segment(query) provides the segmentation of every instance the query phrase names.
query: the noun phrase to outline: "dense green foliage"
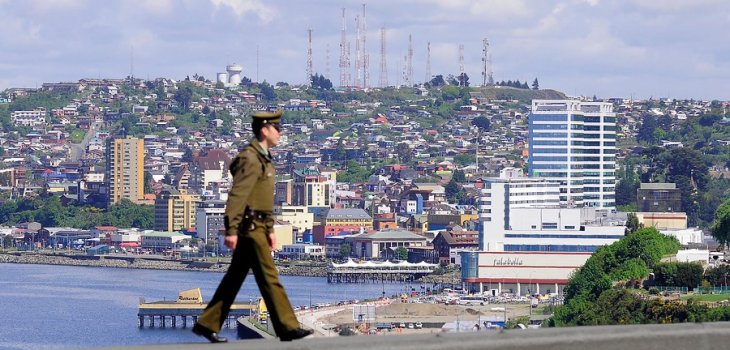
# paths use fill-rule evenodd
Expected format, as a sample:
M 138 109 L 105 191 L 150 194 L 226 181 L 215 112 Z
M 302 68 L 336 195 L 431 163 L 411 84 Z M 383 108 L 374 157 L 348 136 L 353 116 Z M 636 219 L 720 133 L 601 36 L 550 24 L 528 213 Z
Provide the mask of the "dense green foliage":
M 649 269 L 653 270 L 656 278 L 655 283 L 661 285 L 696 287 L 702 280 L 702 266 L 695 263 L 659 263 L 660 258 L 664 255 L 677 253 L 679 245 L 676 239 L 662 235 L 655 228 L 642 228 L 609 246 L 601 248 L 571 278 L 565 290 L 566 304 L 556 308 L 553 316 L 546 324 L 551 326 L 605 325 L 730 321 L 730 307 L 722 307 L 710 308 L 691 299 L 686 303 L 678 301 L 669 301 L 654 297 L 650 297 L 640 289 L 627 289 L 619 286 L 618 282 L 628 280 L 640 280 L 647 276 Z M 726 284 L 730 269 L 726 264 L 707 271 L 703 277 L 707 280 L 704 284 L 719 285 Z M 628 286 L 637 286 L 641 283 L 629 283 Z
M 615 281 L 638 280 L 648 277 L 649 269 L 659 262 L 662 256 L 676 253 L 679 247 L 679 243 L 675 238 L 666 236 L 660 233 L 654 228 L 643 228 L 608 246 L 601 247 L 587 260 L 585 264 L 574 273 L 564 290 L 565 300 L 565 305 L 557 308 L 550 324 L 559 326 L 570 325 L 604 324 L 595 316 L 599 310 L 597 302 L 604 292 L 610 291 Z
M 624 172 L 637 172 L 642 182 L 675 182 L 682 193 L 682 210 L 688 214 L 689 224 L 708 228 L 714 218 L 714 214 L 722 201 L 730 196 L 730 180 L 720 176 L 710 177 L 709 167 L 725 168 L 730 166 L 730 147 L 713 141 L 730 139 L 730 124 L 723 122 L 723 116 L 729 116 L 721 107 L 719 102 L 714 101 L 710 106 L 710 111 L 696 117 L 678 120 L 667 115 L 655 116 L 648 112 L 642 112 L 638 126 L 637 140 L 645 149 L 633 156 L 630 164 L 628 156 L 623 171 L 617 171 L 618 178 L 616 198 L 618 205 L 630 205 L 636 202 L 631 196 L 631 190 L 639 186 L 633 177 L 625 176 Z M 662 140 L 681 142 L 684 147 L 676 149 L 667 149 L 659 146 Z M 663 101 L 654 101 L 650 107 L 661 109 L 668 107 Z
M 366 182 L 372 172 L 360 165 L 354 161 L 347 161 L 345 167 L 342 172 L 338 172 L 337 179 L 338 182 L 356 183 Z
M 709 286 L 723 286 L 725 287 L 729 285 L 730 271 L 730 265 L 724 264 L 723 265 L 719 265 L 713 268 L 707 269 L 704 273 L 704 279 L 709 282 Z
M 658 264 L 654 267 L 655 283 L 660 286 L 687 287 L 690 291 L 701 284 L 703 277 L 704 269 L 701 264 L 697 263 L 674 262 L 662 263 Z
M 122 228 L 128 228 L 135 227 L 143 229 L 152 229 L 154 224 L 154 206 L 138 205 L 126 200 L 111 206 L 106 212 L 95 207 L 67 205 L 62 204 L 58 196 L 50 196 L 46 198 L 39 197 L 35 198 L 24 198 L 17 200 L 5 201 L 0 207 L 0 222 L 14 225 L 23 222 L 39 222 L 45 227 L 71 227 L 85 229 L 107 225 Z
M 718 178 L 711 177 L 708 164 L 712 164 L 706 155 L 697 150 L 686 147 L 682 148 L 668 149 L 657 147 L 649 147 L 639 153 L 626 158 L 617 173 L 618 180 L 616 188 L 616 202 L 619 207 L 625 210 L 636 211 L 636 192 L 641 182 L 664 182 L 675 183 L 681 194 L 681 210 L 687 213 L 689 226 L 708 227 L 713 220 L 715 213 L 721 202 L 730 195 L 730 179 Z
M 723 245 L 727 245 L 730 240 L 730 199 L 728 199 L 717 209 L 711 229 L 712 234 L 719 243 Z

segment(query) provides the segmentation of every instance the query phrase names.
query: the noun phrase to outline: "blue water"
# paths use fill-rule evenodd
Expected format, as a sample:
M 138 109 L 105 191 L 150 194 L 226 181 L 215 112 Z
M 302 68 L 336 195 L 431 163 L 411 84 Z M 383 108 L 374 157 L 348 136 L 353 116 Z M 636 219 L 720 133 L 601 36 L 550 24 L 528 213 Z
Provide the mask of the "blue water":
M 147 301 L 176 300 L 178 290 L 200 287 L 205 300 L 210 299 L 222 277 L 222 273 L 123 269 L 67 266 L 0 264 L 0 349 L 55 349 L 101 347 L 127 345 L 200 342 L 204 339 L 194 335 L 187 329 L 138 327 L 137 309 L 141 297 Z M 381 296 L 384 288 L 387 295 L 394 295 L 409 290 L 412 286 L 401 284 L 327 284 L 325 278 L 312 277 L 280 276 L 293 305 L 308 305 L 312 303 L 331 303 L 343 300 L 372 298 Z M 238 302 L 247 303 L 260 297 L 253 276 L 249 276 L 238 294 Z M 225 329 L 220 332 L 225 336 L 235 338 L 235 329 Z

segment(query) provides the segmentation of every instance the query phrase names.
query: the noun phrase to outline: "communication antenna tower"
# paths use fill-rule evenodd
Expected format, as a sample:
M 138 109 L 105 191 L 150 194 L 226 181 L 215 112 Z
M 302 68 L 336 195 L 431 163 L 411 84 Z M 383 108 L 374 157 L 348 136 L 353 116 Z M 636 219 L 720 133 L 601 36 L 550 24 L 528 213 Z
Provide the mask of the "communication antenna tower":
M 342 25 L 341 32 L 340 55 L 339 65 L 340 71 L 340 87 L 347 87 L 350 85 L 349 78 L 349 60 L 348 56 L 349 52 L 349 45 L 347 40 L 346 23 L 345 15 L 346 9 L 342 7 Z
M 361 31 L 362 37 L 361 41 L 362 49 L 362 59 L 363 81 L 362 88 L 368 88 L 370 79 L 369 74 L 369 54 L 367 50 L 367 37 L 366 39 L 367 30 L 366 13 L 365 9 L 366 5 L 364 3 L 362 6 L 362 27 Z
M 134 82 L 134 49 L 133 44 L 130 49 L 130 78 L 133 85 Z
M 326 79 L 330 79 L 330 47 L 329 42 L 326 46 L 326 53 L 325 72 L 325 76 L 328 78 Z
M 427 53 L 425 81 L 423 82 L 429 82 L 431 79 L 431 49 L 430 42 L 427 42 Z
M 356 39 L 355 48 L 356 52 L 355 73 L 356 73 L 354 86 L 358 88 L 362 88 L 362 60 L 361 39 L 362 41 L 361 32 L 361 21 L 359 15 L 355 17 L 356 31 Z
M 403 56 L 402 66 L 402 70 L 403 86 L 408 86 L 408 77 L 407 70 L 408 72 L 407 65 L 408 67 L 407 60 L 408 62 L 407 55 L 407 54 Z
M 306 71 L 307 75 L 305 82 L 305 85 L 307 85 L 311 86 L 312 77 L 314 73 L 313 72 L 312 46 L 312 30 L 310 27 L 308 30 L 308 39 L 307 62 L 307 67 Z
M 409 39 L 408 52 L 406 62 L 406 81 L 404 82 L 406 86 L 412 86 L 413 84 L 413 72 L 412 61 L 413 55 L 412 40 L 412 36 L 413 35 L 409 34 Z
M 492 70 L 491 53 L 489 50 L 489 43 L 486 37 L 483 41 L 483 59 L 482 57 L 483 65 L 483 72 L 482 70 L 483 81 L 482 86 L 489 86 L 494 85 Z
M 459 48 L 459 77 L 458 82 L 459 80 L 459 86 L 463 86 L 464 84 L 464 79 L 463 79 L 465 71 L 464 64 L 464 45 L 460 43 Z
M 386 33 L 385 28 L 381 28 L 381 43 L 380 54 L 381 58 L 380 65 L 380 73 L 379 86 L 385 88 L 388 84 L 387 70 L 386 55 Z

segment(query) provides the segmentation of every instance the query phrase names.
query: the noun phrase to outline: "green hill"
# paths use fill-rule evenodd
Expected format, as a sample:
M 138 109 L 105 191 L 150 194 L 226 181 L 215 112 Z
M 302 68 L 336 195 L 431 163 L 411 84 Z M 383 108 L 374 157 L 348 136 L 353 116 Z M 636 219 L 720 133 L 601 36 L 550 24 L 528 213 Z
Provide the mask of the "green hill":
M 489 87 L 476 87 L 472 93 L 471 93 L 473 97 L 480 97 L 480 99 L 495 100 L 519 100 L 520 102 L 527 103 L 534 99 L 565 99 L 566 95 L 563 93 L 558 91 L 547 89 L 536 90 L 526 89 L 521 89 L 503 86 L 491 86 Z

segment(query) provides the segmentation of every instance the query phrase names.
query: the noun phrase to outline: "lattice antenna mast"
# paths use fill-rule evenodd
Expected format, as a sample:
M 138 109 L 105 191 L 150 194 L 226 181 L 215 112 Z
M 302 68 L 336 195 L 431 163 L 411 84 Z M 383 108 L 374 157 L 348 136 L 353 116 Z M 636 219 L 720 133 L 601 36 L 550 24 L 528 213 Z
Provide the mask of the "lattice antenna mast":
M 326 45 L 326 52 L 325 71 L 325 76 L 328 78 L 326 79 L 330 79 L 330 47 L 329 43 L 327 44 Z
M 429 82 L 431 79 L 431 49 L 430 42 L 427 42 L 427 49 L 426 66 L 425 83 Z
M 489 50 L 489 43 L 486 37 L 483 41 L 483 59 L 482 57 L 483 65 L 483 69 L 482 73 L 483 79 L 482 86 L 489 86 L 494 85 L 491 68 L 491 54 Z
M 355 81 L 354 85 L 358 88 L 362 88 L 362 66 L 361 33 L 361 20 L 359 15 L 355 17 L 356 33 L 356 37 L 355 48 L 356 52 L 355 73 L 356 73 L 355 77 Z
M 313 69 L 312 46 L 312 31 L 313 31 L 310 27 L 308 30 L 308 39 L 307 62 L 307 78 L 305 81 L 305 85 L 307 85 L 311 86 L 312 78 L 313 74 Z
M 346 79 L 348 83 L 348 87 L 352 87 L 351 83 L 352 79 L 350 68 L 351 68 L 350 55 L 351 57 L 351 42 L 347 42 L 347 58 L 348 56 L 347 62 L 347 66 Z
M 342 25 L 341 32 L 340 55 L 339 65 L 340 71 L 340 87 L 347 87 L 350 85 L 349 78 L 349 45 L 347 40 L 346 23 L 346 9 L 342 7 Z
M 460 43 L 459 48 L 459 53 L 458 51 L 459 57 L 459 77 L 458 82 L 459 80 L 459 86 L 463 86 L 464 84 L 464 79 L 463 79 L 465 71 L 464 64 L 464 45 Z
M 413 35 L 409 34 L 409 41 L 407 58 L 406 63 L 406 80 L 405 85 L 410 86 L 414 85 L 413 84 L 413 70 L 412 63 L 413 53 L 412 40 L 412 36 Z
M 408 85 L 407 70 L 407 55 L 406 53 L 403 57 L 403 61 L 398 63 L 403 65 L 401 65 L 402 70 L 401 75 L 403 79 L 403 83 L 398 85 L 406 86 Z
M 380 65 L 380 74 L 379 85 L 384 88 L 388 86 L 387 66 L 386 59 L 386 33 L 385 28 L 381 28 L 381 41 L 380 54 L 381 58 Z
M 366 5 L 364 3 L 362 6 L 362 27 L 361 31 L 362 35 L 362 59 L 363 81 L 363 88 L 368 88 L 370 79 L 369 74 L 369 54 L 367 48 L 367 28 L 366 13 L 365 9 Z

